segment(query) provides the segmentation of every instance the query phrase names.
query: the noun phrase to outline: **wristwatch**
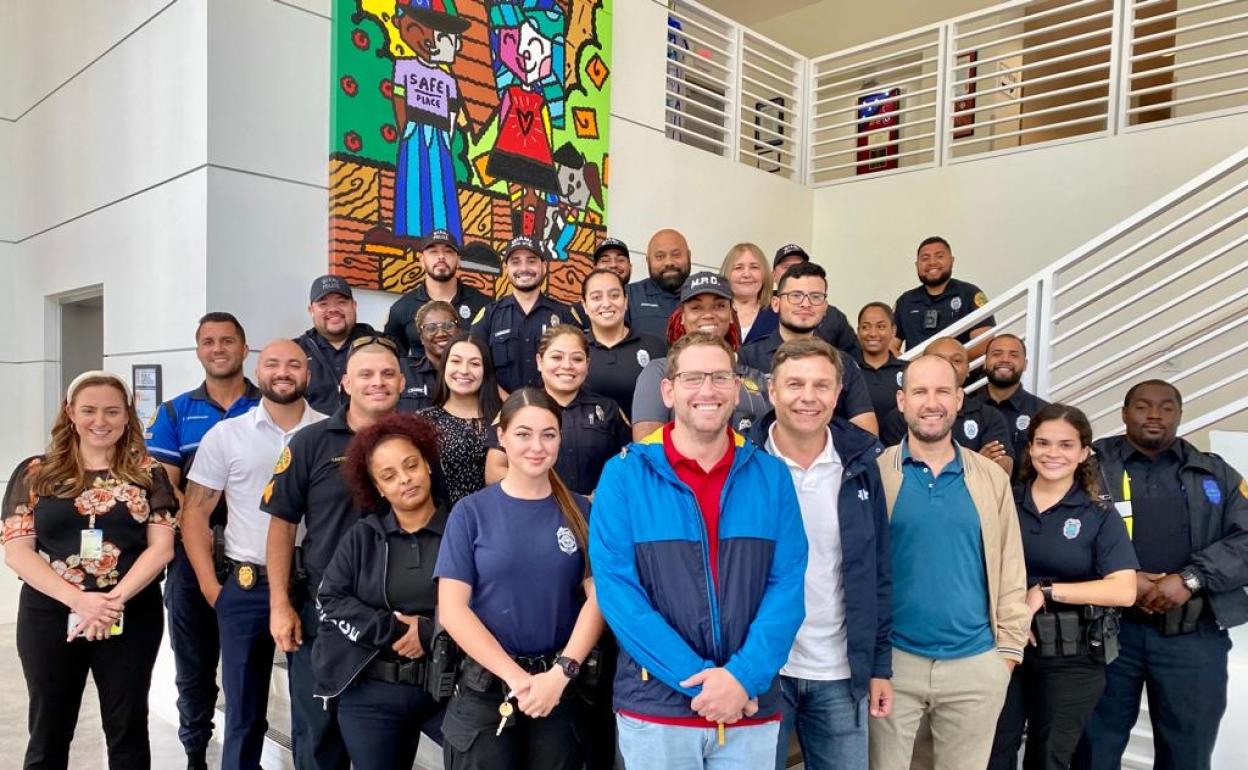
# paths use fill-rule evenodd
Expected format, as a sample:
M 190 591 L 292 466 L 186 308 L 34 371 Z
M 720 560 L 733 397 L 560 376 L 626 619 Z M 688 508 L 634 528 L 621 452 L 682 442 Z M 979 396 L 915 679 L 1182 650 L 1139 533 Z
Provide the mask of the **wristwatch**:
M 1199 592 L 1203 586 L 1199 576 L 1194 569 L 1189 567 L 1183 569 L 1179 574 L 1184 585 L 1190 592 L 1195 593 Z
M 579 676 L 581 665 L 579 662 L 569 657 L 562 655 L 556 658 L 555 662 L 562 670 L 566 677 L 570 680 L 574 680 Z
M 1053 601 L 1052 586 L 1052 580 L 1043 580 L 1038 583 L 1047 606 L 1047 603 Z

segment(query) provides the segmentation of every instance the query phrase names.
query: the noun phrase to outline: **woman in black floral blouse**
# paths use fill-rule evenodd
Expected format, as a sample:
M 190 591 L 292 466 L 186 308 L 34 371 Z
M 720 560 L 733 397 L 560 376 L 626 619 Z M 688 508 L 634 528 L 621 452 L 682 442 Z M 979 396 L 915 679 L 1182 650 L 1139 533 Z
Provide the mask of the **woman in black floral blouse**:
M 29 695 L 30 736 L 23 765 L 65 769 L 88 671 L 98 690 L 111 768 L 150 768 L 147 702 L 152 670 L 163 634 L 163 617 L 158 577 L 172 556 L 177 502 L 165 471 L 147 456 L 142 430 L 128 385 L 114 374 L 94 370 L 80 375 L 69 386 L 64 407 L 54 424 L 47 453 L 22 462 L 11 477 L 3 503 L 3 543 L 6 562 L 24 582 L 18 606 L 17 644 Z

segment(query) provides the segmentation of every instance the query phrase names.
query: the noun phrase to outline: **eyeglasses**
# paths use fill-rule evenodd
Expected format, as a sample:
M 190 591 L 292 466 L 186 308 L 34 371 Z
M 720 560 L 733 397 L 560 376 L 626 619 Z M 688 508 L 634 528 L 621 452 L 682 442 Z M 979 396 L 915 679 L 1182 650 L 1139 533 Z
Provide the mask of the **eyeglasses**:
M 441 332 L 453 332 L 459 325 L 453 321 L 445 321 L 443 322 L 432 322 L 421 325 L 420 328 L 421 333 L 431 335 Z
M 700 388 L 709 377 L 713 388 L 720 390 L 725 390 L 736 386 L 737 380 L 737 375 L 731 371 L 702 372 L 694 371 L 679 372 L 668 379 L 690 390 Z
M 398 356 L 398 348 L 396 343 L 390 338 L 384 335 L 368 335 L 357 338 L 350 343 L 348 357 L 356 351 L 368 345 L 377 344 L 387 348 Z
M 809 298 L 811 306 L 820 306 L 826 303 L 827 297 L 827 293 L 817 292 L 789 291 L 778 294 L 778 296 L 783 297 L 790 305 L 799 306 Z

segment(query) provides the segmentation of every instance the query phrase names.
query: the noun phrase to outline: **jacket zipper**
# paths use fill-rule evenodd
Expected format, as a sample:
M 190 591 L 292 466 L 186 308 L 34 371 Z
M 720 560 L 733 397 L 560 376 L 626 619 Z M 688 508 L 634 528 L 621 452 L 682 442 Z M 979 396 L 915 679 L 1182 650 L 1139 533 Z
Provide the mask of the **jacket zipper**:
M 339 696 L 376 657 L 380 653 L 380 649 L 374 649 L 371 653 L 336 692 L 328 695 L 318 695 L 314 696 L 323 700 L 323 710 L 327 710 L 328 700 Z M 388 580 L 388 561 L 389 547 L 388 538 L 383 543 L 383 579 L 382 590 L 383 602 L 388 610 L 393 611 L 389 603 L 385 588 Z

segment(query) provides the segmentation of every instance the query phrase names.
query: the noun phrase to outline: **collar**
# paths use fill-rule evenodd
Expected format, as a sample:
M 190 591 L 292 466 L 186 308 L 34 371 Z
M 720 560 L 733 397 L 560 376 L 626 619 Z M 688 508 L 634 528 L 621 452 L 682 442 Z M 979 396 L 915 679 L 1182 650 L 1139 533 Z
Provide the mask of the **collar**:
M 224 411 L 227 407 L 216 403 L 208 393 L 205 380 L 199 386 L 187 394 L 189 399 L 203 401 L 220 407 Z M 248 378 L 244 377 L 244 392 L 240 399 L 258 401 L 263 397 L 259 390 Z
M 1169 458 L 1173 459 L 1182 465 L 1185 459 L 1182 449 L 1182 442 L 1176 437 L 1175 441 L 1168 447 L 1160 452 L 1156 459 L 1158 461 Z M 1127 450 L 1123 459 L 1128 462 L 1138 459 L 1146 463 L 1155 462 L 1133 445 L 1124 436 L 1124 440 Z
M 858 364 L 860 368 L 872 371 L 881 371 L 886 369 L 899 368 L 905 368 L 906 363 L 894 355 L 890 351 L 886 362 L 878 368 L 870 365 L 865 359 L 865 353 L 860 352 L 858 355 L 853 357 L 854 361 Z
M 436 372 L 436 367 L 432 362 L 428 355 L 417 357 L 406 356 L 402 359 L 410 368 L 411 373 L 427 373 Z
M 1085 509 L 1091 506 L 1092 500 L 1080 484 L 1076 480 L 1064 495 L 1053 507 L 1043 514 L 1037 508 L 1032 495 L 1032 484 L 1028 484 L 1024 487 L 1021 497 L 1017 502 L 1027 512 L 1037 517 L 1050 514 L 1060 508 L 1065 507 L 1079 509 Z
M 954 458 L 942 468 L 941 473 L 943 474 L 948 471 L 960 474 L 963 470 L 962 449 L 956 442 L 951 442 L 954 450 Z M 908 435 L 900 443 L 900 459 L 903 466 L 908 464 L 916 466 L 926 466 L 926 463 L 911 456 L 908 446 Z
M 258 426 L 264 424 L 270 426 L 281 434 L 286 434 L 273 420 L 262 399 L 248 414 L 252 417 L 253 425 Z M 304 403 L 304 409 L 299 422 L 289 431 L 292 433 L 317 420 L 321 415 L 310 406 L 305 398 Z
M 448 517 L 448 512 L 444 506 L 437 506 L 431 518 L 425 525 L 415 532 L 409 533 L 402 529 L 398 524 L 396 515 L 393 510 L 388 508 L 385 514 L 380 519 L 382 530 L 385 535 L 398 535 L 415 536 L 425 533 L 430 533 L 441 537 L 444 532 Z
M 500 308 L 509 304 L 515 306 L 522 314 L 527 316 L 531 315 L 539 309 L 544 307 L 554 311 L 558 309 L 553 300 L 545 292 L 539 292 L 538 297 L 531 310 L 528 314 L 524 314 L 523 310 L 514 294 L 509 294 L 497 303 Z
M 728 439 L 728 448 L 710 470 L 704 470 L 698 462 L 681 454 L 674 444 L 671 438 L 671 432 L 674 426 L 674 422 L 669 422 L 662 427 L 662 443 L 665 456 L 674 471 L 679 466 L 689 467 L 700 474 L 709 475 L 730 466 L 733 462 L 737 441 L 737 437 L 729 426 L 725 428 Z
M 430 280 L 426 277 L 417 287 L 413 292 L 416 299 L 423 303 L 433 301 L 427 289 L 427 281 Z M 448 303 L 454 305 L 459 304 L 463 298 L 464 290 L 464 283 L 458 279 L 458 274 L 455 275 L 456 290 Z
M 626 327 L 628 330 L 624 338 L 613 346 L 609 348 L 602 344 L 593 334 L 592 329 L 587 335 L 587 339 L 590 346 L 602 350 L 610 350 L 622 347 L 633 342 L 639 341 L 641 335 L 630 327 Z
M 347 416 L 348 405 L 344 404 L 325 421 L 327 429 L 333 431 L 354 434 L 347 421 Z
M 772 422 L 768 429 L 765 448 L 768 453 L 782 460 L 791 468 L 795 468 L 803 472 L 808 472 L 820 465 L 825 464 L 842 465 L 842 460 L 836 449 L 833 436 L 830 428 L 825 428 L 826 439 L 824 448 L 812 463 L 809 469 L 803 468 L 780 451 L 774 440 L 774 435 L 776 423 Z
M 658 284 L 657 280 L 652 277 L 648 277 L 639 282 L 642 288 L 645 293 L 671 297 L 679 300 L 680 289 L 670 292 L 666 290 Z
M 997 401 L 991 397 L 987 385 L 977 394 L 984 403 L 995 406 L 1006 404 L 1010 405 L 1016 411 L 1023 411 L 1029 398 L 1035 398 L 1020 385 L 1010 396 L 1002 401 Z

